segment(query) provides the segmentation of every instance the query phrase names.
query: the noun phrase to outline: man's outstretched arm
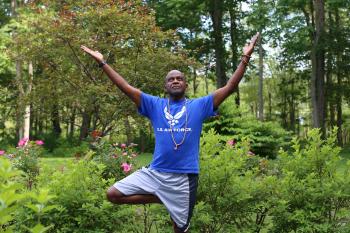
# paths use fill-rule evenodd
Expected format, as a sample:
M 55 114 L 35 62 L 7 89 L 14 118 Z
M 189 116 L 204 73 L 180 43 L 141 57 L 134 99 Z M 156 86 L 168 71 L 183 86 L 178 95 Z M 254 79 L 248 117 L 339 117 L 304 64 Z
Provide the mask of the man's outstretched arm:
M 98 64 L 102 64 L 102 68 L 106 74 L 115 85 L 124 93 L 135 103 L 137 107 L 139 107 L 141 102 L 141 91 L 138 89 L 128 84 L 128 82 L 119 74 L 114 70 L 107 64 L 103 64 L 104 60 L 103 56 L 100 52 L 92 50 L 87 47 L 82 45 L 81 49 L 95 59 Z
M 241 61 L 236 70 L 225 86 L 216 90 L 213 94 L 214 98 L 214 106 L 215 110 L 230 94 L 232 94 L 235 89 L 238 85 L 242 78 L 245 72 L 246 66 L 247 66 L 255 45 L 259 36 L 258 32 L 256 35 L 252 37 L 250 43 L 246 44 L 243 49 L 243 53 Z

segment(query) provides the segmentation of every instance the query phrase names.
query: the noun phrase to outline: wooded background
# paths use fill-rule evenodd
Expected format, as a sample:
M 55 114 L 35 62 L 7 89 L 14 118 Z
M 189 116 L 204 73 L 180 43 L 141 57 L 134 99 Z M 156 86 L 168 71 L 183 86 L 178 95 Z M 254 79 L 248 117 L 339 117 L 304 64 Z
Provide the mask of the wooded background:
M 0 5 L 0 109 L 0 145 L 14 144 L 22 137 L 50 139 L 53 144 L 59 138 L 75 141 L 82 141 L 92 132 L 113 136 L 125 141 L 139 143 L 142 151 L 147 150 L 152 139 L 152 131 L 148 121 L 138 116 L 133 103 L 113 85 L 97 66 L 94 61 L 79 49 L 82 44 L 102 52 L 110 65 L 116 69 L 131 84 L 147 93 L 163 96 L 164 77 L 170 69 L 179 69 L 185 73 L 190 85 L 187 96 L 196 97 L 204 95 L 224 86 L 240 61 L 243 46 L 257 31 L 261 33 L 261 39 L 257 45 L 244 79 L 236 91 L 232 106 L 239 106 L 241 116 L 253 116 L 262 121 L 278 122 L 296 135 L 303 135 L 309 128 L 318 127 L 325 136 L 334 126 L 338 127 L 338 144 L 342 145 L 349 142 L 350 62 L 350 0 L 344 0 L 192 0 L 168 0 L 120 1 L 101 0 L 31 1 L 1 0 Z

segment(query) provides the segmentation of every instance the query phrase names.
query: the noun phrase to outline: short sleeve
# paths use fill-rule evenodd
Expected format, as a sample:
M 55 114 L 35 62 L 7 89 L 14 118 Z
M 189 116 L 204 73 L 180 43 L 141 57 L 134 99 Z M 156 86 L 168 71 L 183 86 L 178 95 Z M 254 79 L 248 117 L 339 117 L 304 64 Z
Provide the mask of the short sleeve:
M 151 119 L 152 113 L 154 112 L 155 106 L 156 103 L 159 98 L 142 92 L 141 95 L 141 103 L 138 109 L 139 114 L 140 114 L 150 119 Z
M 212 117 L 217 115 L 217 113 L 214 109 L 213 94 L 196 99 L 199 101 L 199 108 L 201 109 L 202 115 L 203 120 L 208 119 L 206 118 Z

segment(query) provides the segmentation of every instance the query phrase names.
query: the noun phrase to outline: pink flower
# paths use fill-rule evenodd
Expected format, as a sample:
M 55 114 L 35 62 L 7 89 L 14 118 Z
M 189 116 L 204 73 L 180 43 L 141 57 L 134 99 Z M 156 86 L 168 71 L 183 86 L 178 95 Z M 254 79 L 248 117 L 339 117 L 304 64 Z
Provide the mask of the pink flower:
M 127 156 L 127 152 L 123 152 L 122 154 L 123 156 Z
M 126 173 L 130 171 L 132 166 L 130 163 L 130 165 L 127 163 L 122 163 L 121 168 L 122 166 L 123 171 Z
M 227 141 L 227 144 L 231 146 L 234 146 L 236 143 L 234 139 L 231 139 Z
M 137 154 L 136 153 L 132 153 L 131 156 L 133 157 L 137 157 Z
M 25 137 L 26 138 L 22 138 L 18 143 L 18 146 L 21 147 L 25 146 L 29 140 L 29 138 Z
M 125 149 L 126 147 L 126 143 L 125 145 L 124 143 L 120 145 L 122 149 Z
M 0 156 L 5 154 L 5 151 L 4 150 L 0 150 Z
M 41 140 L 37 140 L 34 142 L 38 145 L 43 145 L 45 143 Z
M 250 156 L 254 156 L 255 154 L 251 151 L 249 151 L 248 154 Z

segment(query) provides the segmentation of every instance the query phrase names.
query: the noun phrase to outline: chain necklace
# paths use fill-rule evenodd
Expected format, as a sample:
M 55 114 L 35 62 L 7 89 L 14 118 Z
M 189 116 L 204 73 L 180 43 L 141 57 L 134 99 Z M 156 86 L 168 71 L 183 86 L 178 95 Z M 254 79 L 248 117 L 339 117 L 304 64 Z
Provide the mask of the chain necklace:
M 174 144 L 175 145 L 174 150 L 177 150 L 179 146 L 183 144 L 185 140 L 186 136 L 187 129 L 188 117 L 187 106 L 186 108 L 187 103 L 187 99 L 185 97 L 185 101 L 184 105 L 186 114 L 185 117 L 185 128 L 183 137 L 180 143 L 177 143 L 174 136 L 173 131 L 173 126 L 170 121 L 170 124 L 169 122 L 170 127 L 170 131 L 172 140 Z M 171 114 L 170 111 L 170 98 L 168 98 L 168 113 Z

